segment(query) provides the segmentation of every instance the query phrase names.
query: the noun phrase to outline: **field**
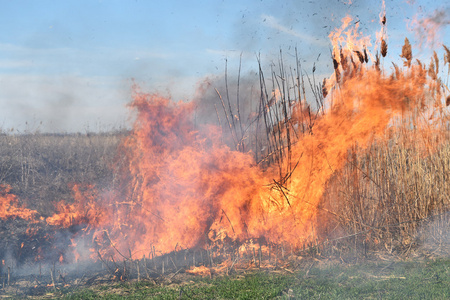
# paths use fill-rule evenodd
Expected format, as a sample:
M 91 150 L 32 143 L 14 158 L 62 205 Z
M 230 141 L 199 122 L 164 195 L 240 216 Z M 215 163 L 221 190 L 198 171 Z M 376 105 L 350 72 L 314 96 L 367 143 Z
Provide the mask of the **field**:
M 190 266 L 170 269 L 166 263 L 166 272 L 161 273 L 161 261 L 149 268 L 150 276 L 141 269 L 141 277 L 138 283 L 136 270 L 131 270 L 128 278 L 120 280 L 104 268 L 101 274 L 81 270 L 72 282 L 68 277 L 55 279 L 53 285 L 47 271 L 52 265 L 43 267 L 43 276 L 28 277 L 12 270 L 10 285 L 7 281 L 6 268 L 2 269 L 3 287 L 0 291 L 3 297 L 39 299 L 145 299 L 149 298 L 164 299 L 274 299 L 343 299 L 380 298 L 445 299 L 449 297 L 450 272 L 447 212 L 443 210 L 418 218 L 399 227 L 385 228 L 380 224 L 371 233 L 361 226 L 363 220 L 371 210 L 358 211 L 359 202 L 349 202 L 347 198 L 351 190 L 353 199 L 361 201 L 366 198 L 358 193 L 370 191 L 367 187 L 356 184 L 356 180 L 368 181 L 354 176 L 378 176 L 378 182 L 390 181 L 397 177 L 395 186 L 384 183 L 387 192 L 396 195 L 390 189 L 399 189 L 407 180 L 415 182 L 413 187 L 409 186 L 411 193 L 427 199 L 446 197 L 441 191 L 448 188 L 447 182 L 439 177 L 447 177 L 450 158 L 449 146 L 445 143 L 439 150 L 423 159 L 421 155 L 397 142 L 390 145 L 374 144 L 363 157 L 349 151 L 349 161 L 342 170 L 333 177 L 329 184 L 329 192 L 324 199 L 324 208 L 333 210 L 332 203 L 325 204 L 338 190 L 342 198 L 339 203 L 349 203 L 340 208 L 341 217 L 353 218 L 352 231 L 346 231 L 340 226 L 340 236 L 310 243 L 303 248 L 294 252 L 296 256 L 284 260 L 279 255 L 279 265 L 274 267 L 274 262 L 265 262 L 260 270 L 252 264 L 253 255 L 242 256 L 243 263 L 229 271 L 214 273 L 215 268 L 211 268 L 211 275 L 203 276 L 189 274 Z M 54 199 L 54 201 L 27 201 L 27 207 L 41 211 L 41 215 L 50 216 L 56 211 L 55 203 L 62 199 L 73 202 L 71 184 L 85 180 L 101 183 L 109 188 L 118 173 L 111 172 L 110 162 L 114 161 L 117 147 L 128 132 L 117 132 L 105 134 L 52 135 L 35 133 L 24 135 L 4 135 L 0 137 L 2 145 L 2 177 L 22 199 Z M 12 244 L 21 240 L 16 236 L 5 231 L 25 231 L 27 226 L 17 219 L 2 222 L 2 235 L 8 238 L 2 242 Z M 409 209 L 420 213 L 419 206 L 412 208 L 405 202 L 402 207 L 392 211 L 392 207 L 401 204 L 397 198 L 390 207 L 389 216 L 395 222 L 402 221 Z M 57 263 L 52 272 L 66 275 L 64 264 Z M 367 238 L 380 239 L 377 245 Z M 386 170 L 380 174 L 370 169 L 379 170 Z
M 420 298 L 445 299 L 449 297 L 450 155 L 449 104 L 450 50 L 445 46 L 433 53 L 428 64 L 413 59 L 410 42 L 406 39 L 399 55 L 403 64 L 386 67 L 381 63 L 388 47 L 382 34 L 375 55 L 369 55 L 363 38 L 358 36 L 358 23 L 349 19 L 331 36 L 333 70 L 330 77 L 319 81 L 303 71 L 296 52 L 294 67 L 285 66 L 281 52 L 278 65 L 266 76 L 260 61 L 257 75 L 258 93 L 249 93 L 249 86 L 240 84 L 240 78 L 229 84 L 226 73 L 224 89 L 210 88 L 192 102 L 179 102 L 135 89 L 130 107 L 137 119 L 130 130 L 100 133 L 59 134 L 3 132 L 0 136 L 0 255 L 1 296 L 8 297 L 88 299 L 93 298 L 206 298 L 258 298 Z M 445 74 L 440 67 L 448 67 L 447 80 L 440 78 Z M 346 34 L 346 43 L 338 34 Z

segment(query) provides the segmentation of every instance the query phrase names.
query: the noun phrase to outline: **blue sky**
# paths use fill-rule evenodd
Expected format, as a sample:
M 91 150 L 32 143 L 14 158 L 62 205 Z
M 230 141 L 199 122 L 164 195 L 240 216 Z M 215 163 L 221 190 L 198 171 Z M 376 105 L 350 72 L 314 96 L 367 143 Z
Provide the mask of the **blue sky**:
M 150 1 L 136 0 L 108 1 L 92 0 L 38 1 L 0 0 L 0 128 L 4 131 L 12 129 L 16 132 L 38 129 L 47 132 L 62 132 L 106 130 L 127 125 L 128 112 L 125 106 L 131 99 L 132 82 L 138 83 L 144 91 L 169 95 L 177 100 L 194 98 L 197 82 L 224 75 L 225 59 L 228 59 L 229 77 L 236 73 L 242 52 L 243 73 L 257 70 L 256 56 L 260 54 L 264 65 L 276 62 L 281 48 L 288 60 L 297 46 L 305 70 L 310 70 L 315 62 L 320 76 L 327 76 L 330 71 L 330 44 L 327 37 L 331 30 L 340 25 L 340 21 L 347 13 L 360 21 L 360 27 L 363 32 L 374 36 L 379 27 L 378 17 L 382 1 L 328 1 L 270 0 Z M 427 16 L 437 9 L 449 12 L 450 8 L 446 1 L 386 1 L 390 47 L 401 46 L 405 36 L 414 41 L 414 35 L 407 27 L 407 22 L 415 15 Z M 449 41 L 448 29 L 443 28 L 443 41 Z M 448 24 L 448 17 L 443 23 Z

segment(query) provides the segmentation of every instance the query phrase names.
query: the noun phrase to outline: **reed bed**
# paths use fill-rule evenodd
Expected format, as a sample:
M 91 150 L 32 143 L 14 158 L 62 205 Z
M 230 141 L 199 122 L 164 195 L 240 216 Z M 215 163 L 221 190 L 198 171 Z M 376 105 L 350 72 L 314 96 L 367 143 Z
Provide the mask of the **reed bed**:
M 355 143 L 349 151 L 343 168 L 336 171 L 327 184 L 320 208 L 318 219 L 324 227 L 316 231 L 316 235 L 301 252 L 334 254 L 343 252 L 366 256 L 369 251 L 382 251 L 399 255 L 408 255 L 419 249 L 448 255 L 450 251 L 448 233 L 450 221 L 450 138 L 448 109 L 444 108 L 450 104 L 447 85 L 439 76 L 439 60 L 435 51 L 428 67 L 417 59 L 414 63 L 410 42 L 406 38 L 401 55 L 404 60 L 404 67 L 409 68 L 416 63 L 437 83 L 435 87 L 431 86 L 432 94 L 442 88 L 445 95 L 437 95 L 446 103 L 437 116 L 424 116 L 418 108 L 393 120 L 383 135 L 372 139 L 369 145 L 362 147 Z M 240 127 L 253 128 L 241 136 L 240 141 L 246 143 L 241 149 L 252 149 L 256 163 L 264 167 L 278 166 L 279 176 L 275 181 L 279 188 L 287 184 L 293 171 L 297 167 L 296 160 L 291 151 L 292 145 L 300 143 L 305 135 L 312 134 L 316 120 L 326 113 L 325 100 L 327 96 L 326 81 L 316 80 L 314 70 L 309 74 L 305 72 L 295 51 L 296 62 L 292 67 L 286 67 L 281 50 L 278 65 L 272 65 L 270 75 L 266 77 L 259 59 L 260 100 L 257 117 Z M 338 69 L 339 63 L 333 59 L 338 82 L 350 77 L 358 76 L 360 69 L 352 58 L 344 57 L 341 52 L 344 73 Z M 239 106 L 239 102 L 231 104 L 227 98 L 229 111 L 223 110 L 230 120 L 237 113 L 230 108 Z M 380 55 L 376 54 L 372 67 L 381 72 L 386 72 L 380 62 Z M 403 70 L 393 63 L 392 80 L 397 80 Z M 445 45 L 443 65 L 450 67 L 450 53 Z M 385 58 L 388 47 L 384 38 L 380 46 L 381 56 Z M 369 62 L 359 51 L 360 63 Z

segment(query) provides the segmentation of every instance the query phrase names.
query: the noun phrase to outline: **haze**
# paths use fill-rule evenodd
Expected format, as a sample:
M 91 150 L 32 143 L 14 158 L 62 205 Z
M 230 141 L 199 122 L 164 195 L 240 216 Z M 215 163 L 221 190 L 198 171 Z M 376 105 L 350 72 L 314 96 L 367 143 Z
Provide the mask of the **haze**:
M 262 63 L 267 67 L 276 62 L 281 48 L 288 62 L 297 47 L 305 72 L 310 72 L 315 64 L 317 77 L 326 76 L 332 71 L 328 33 L 340 25 L 340 20 L 349 13 L 358 22 L 363 33 L 374 35 L 379 29 L 379 17 L 382 1 L 282 1 L 251 0 L 247 1 L 73 1 L 18 1 L 0 0 L 0 129 L 4 132 L 71 132 L 104 131 L 128 127 L 130 122 L 126 104 L 131 100 L 133 83 L 137 84 L 146 92 L 157 92 L 174 99 L 188 101 L 194 97 L 198 83 L 222 76 L 227 59 L 229 76 L 236 76 L 241 53 L 243 74 L 258 71 L 256 56 L 261 55 Z M 390 47 L 401 47 L 405 37 L 418 43 L 408 23 L 414 16 L 430 16 L 437 10 L 450 11 L 446 1 L 387 1 L 386 6 Z M 450 21 L 445 13 L 440 23 L 443 27 L 442 40 L 450 40 L 445 27 Z M 394 53 L 392 59 L 398 59 L 399 53 Z

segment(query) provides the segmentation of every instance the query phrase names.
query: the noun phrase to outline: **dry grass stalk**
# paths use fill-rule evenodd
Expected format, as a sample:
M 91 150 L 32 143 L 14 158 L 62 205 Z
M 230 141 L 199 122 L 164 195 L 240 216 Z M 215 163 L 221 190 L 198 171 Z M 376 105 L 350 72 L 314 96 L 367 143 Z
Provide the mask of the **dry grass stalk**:
M 335 71 L 339 66 L 339 64 L 337 60 L 333 57 L 333 64 Z
M 424 158 L 422 145 L 420 134 L 409 131 L 404 128 L 399 128 L 392 140 L 385 142 L 377 142 L 365 153 L 359 153 L 357 148 L 352 150 L 350 162 L 342 172 L 336 176 L 333 184 L 338 184 L 338 194 L 333 194 L 337 199 L 335 209 L 339 210 L 341 217 L 338 222 L 350 233 L 363 233 L 354 237 L 354 241 L 359 240 L 362 246 L 365 240 L 371 249 L 389 249 L 398 253 L 402 249 L 410 249 L 418 240 L 431 239 L 442 241 L 448 226 L 444 212 L 448 212 L 450 208 L 450 201 L 445 195 L 450 194 L 450 187 L 445 178 L 450 172 L 450 144 L 446 144 L 429 157 Z M 425 220 L 433 220 L 427 228 Z
M 335 72 L 336 82 L 340 82 L 341 77 L 341 73 L 340 73 L 339 69 L 335 69 Z
M 323 99 L 324 97 L 325 99 L 328 94 L 327 88 L 326 86 L 327 82 L 325 77 L 323 80 L 322 87 L 322 93 Z
M 381 44 L 381 54 L 384 58 L 387 54 L 388 47 L 386 42 L 382 37 Z
M 399 79 L 397 78 L 399 78 L 401 73 L 399 67 L 394 63 L 392 63 L 392 64 L 394 68 L 395 74 L 395 78 Z
M 136 260 L 136 261 L 137 267 L 136 265 L 137 269 L 137 281 L 140 282 L 140 269 L 139 260 Z
M 360 63 L 364 63 L 365 61 L 364 55 L 359 51 L 357 50 L 353 51 L 356 53 L 358 58 L 360 62 Z
M 445 49 L 444 60 L 444 65 L 446 64 L 450 64 L 450 49 L 445 45 L 443 45 L 444 51 Z
M 435 73 L 438 74 L 439 72 L 439 61 L 436 51 L 433 51 L 433 57 L 435 65 Z
M 412 56 L 412 52 L 411 45 L 408 39 L 406 37 L 405 40 L 404 44 L 402 48 L 402 53 L 400 56 L 404 58 L 405 58 L 404 66 L 410 67 L 411 66 Z
M 445 49 L 444 58 L 444 67 L 447 63 L 448 65 L 447 82 L 447 88 L 448 86 L 448 82 L 450 75 L 450 50 L 447 46 L 443 45 L 444 51 Z
M 429 65 L 428 71 L 428 75 L 434 80 L 438 79 L 437 78 L 436 67 L 434 60 L 432 59 Z
M 380 67 L 380 57 L 377 51 L 377 54 L 375 56 L 376 60 L 375 58 L 374 67 L 375 65 L 376 70 L 380 71 L 381 70 Z
M 260 244 L 259 248 L 258 252 L 259 250 L 259 263 L 258 267 L 261 268 L 262 254 L 262 249 Z
M 54 277 L 54 269 L 50 269 L 51 280 L 53 289 L 56 291 L 56 287 Z

